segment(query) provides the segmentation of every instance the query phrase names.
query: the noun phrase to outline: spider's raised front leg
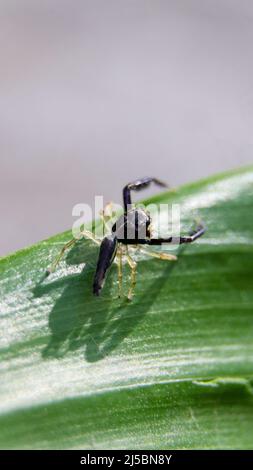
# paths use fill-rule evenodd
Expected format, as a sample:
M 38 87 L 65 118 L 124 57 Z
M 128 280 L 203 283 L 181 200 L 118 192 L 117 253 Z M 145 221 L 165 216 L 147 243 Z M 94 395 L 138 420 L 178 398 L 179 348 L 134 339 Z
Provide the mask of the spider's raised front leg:
M 196 239 L 200 237 L 205 233 L 206 229 L 202 223 L 199 223 L 196 227 L 196 228 L 191 231 L 189 235 L 184 236 L 180 237 L 180 244 L 186 243 L 190 243 L 195 241 Z
M 200 223 L 195 229 L 191 231 L 189 235 L 177 237 L 175 237 L 177 242 L 177 243 L 182 244 L 187 243 L 191 243 L 193 242 L 204 234 L 206 230 L 204 226 Z M 140 239 L 138 240 L 138 244 L 143 245 L 155 246 L 159 246 L 163 244 L 169 244 L 173 243 L 173 238 L 175 238 L 171 236 L 167 238 L 160 238 Z
M 123 190 L 124 213 L 127 214 L 127 211 L 131 205 L 132 204 L 131 199 L 131 190 L 138 191 L 145 188 L 151 184 L 152 182 L 161 187 L 168 187 L 168 185 L 161 181 L 155 178 L 150 177 L 146 177 L 137 180 L 126 185 Z

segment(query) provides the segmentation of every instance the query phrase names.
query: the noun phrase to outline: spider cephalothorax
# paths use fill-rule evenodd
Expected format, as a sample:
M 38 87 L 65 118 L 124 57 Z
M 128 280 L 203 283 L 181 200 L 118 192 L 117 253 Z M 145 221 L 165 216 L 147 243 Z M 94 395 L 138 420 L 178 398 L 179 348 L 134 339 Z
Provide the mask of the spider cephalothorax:
M 120 243 L 126 244 L 130 240 L 134 240 L 138 245 L 138 239 L 146 238 L 150 238 L 150 222 L 151 224 L 150 214 L 142 208 L 132 208 L 129 210 L 118 219 L 112 227 L 112 232 L 117 238 Z

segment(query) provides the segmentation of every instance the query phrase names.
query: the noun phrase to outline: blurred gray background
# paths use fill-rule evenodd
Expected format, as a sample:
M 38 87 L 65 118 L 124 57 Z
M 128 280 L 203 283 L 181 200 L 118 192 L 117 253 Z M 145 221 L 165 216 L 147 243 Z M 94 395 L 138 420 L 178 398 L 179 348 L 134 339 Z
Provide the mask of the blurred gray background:
M 1 233 L 0 256 L 68 228 L 72 225 L 72 206 L 78 202 L 92 203 L 96 194 L 103 194 L 106 200 L 121 202 L 121 188 L 127 182 L 139 176 L 156 175 L 175 185 L 200 178 L 216 172 L 251 163 L 253 150 L 253 0 L 1 0 L 0 7 L 0 199 Z

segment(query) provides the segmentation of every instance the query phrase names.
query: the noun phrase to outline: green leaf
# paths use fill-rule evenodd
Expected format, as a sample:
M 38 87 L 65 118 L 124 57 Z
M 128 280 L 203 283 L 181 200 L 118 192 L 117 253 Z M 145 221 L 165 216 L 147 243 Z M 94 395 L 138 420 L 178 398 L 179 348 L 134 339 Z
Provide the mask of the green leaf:
M 160 194 L 148 202 L 180 204 L 184 231 L 188 230 L 197 211 L 208 227 L 206 234 L 196 242 L 181 249 L 176 262 L 163 261 L 139 256 L 136 292 L 132 302 L 115 298 L 117 294 L 117 267 L 112 267 L 101 297 L 94 299 L 91 289 L 98 248 L 88 240 L 81 241 L 67 253 L 56 273 L 43 280 L 43 273 L 63 245 L 71 237 L 70 232 L 59 235 L 0 260 L 1 314 L 0 360 L 1 368 L 0 401 L 0 448 L 137 448 L 253 448 L 253 219 L 252 215 L 253 191 L 253 167 L 189 185 L 175 191 Z M 126 290 L 128 282 L 129 269 L 124 265 Z

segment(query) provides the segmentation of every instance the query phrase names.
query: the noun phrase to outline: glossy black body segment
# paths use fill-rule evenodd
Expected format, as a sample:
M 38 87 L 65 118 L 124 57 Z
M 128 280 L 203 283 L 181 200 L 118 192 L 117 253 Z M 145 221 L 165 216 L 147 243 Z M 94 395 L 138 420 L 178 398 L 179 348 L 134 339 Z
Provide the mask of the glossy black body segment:
M 117 239 L 114 235 L 110 235 L 112 236 L 105 237 L 101 243 L 100 248 L 98 260 L 93 284 L 93 293 L 98 296 L 103 286 L 104 281 L 106 273 L 108 269 L 111 265 L 115 257 L 117 249 L 117 245 L 118 243 Z
M 161 187 L 168 187 L 168 185 L 158 179 L 151 177 L 144 177 L 126 185 L 123 189 L 123 193 L 124 213 L 126 214 L 128 210 L 132 203 L 131 198 L 131 191 L 139 191 L 145 188 L 151 184 L 152 182 Z

